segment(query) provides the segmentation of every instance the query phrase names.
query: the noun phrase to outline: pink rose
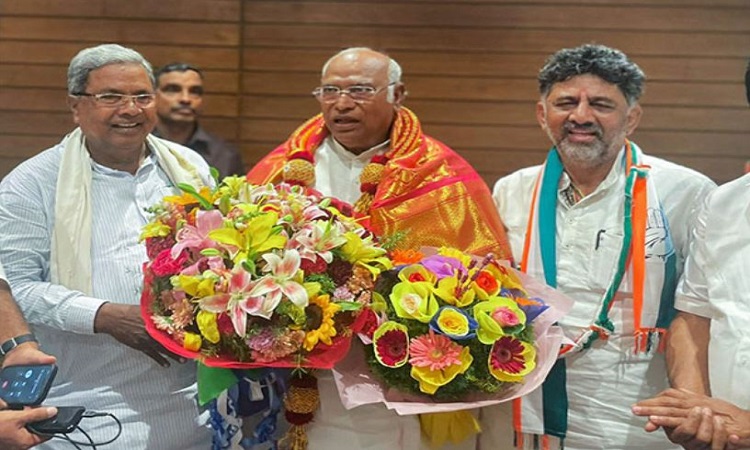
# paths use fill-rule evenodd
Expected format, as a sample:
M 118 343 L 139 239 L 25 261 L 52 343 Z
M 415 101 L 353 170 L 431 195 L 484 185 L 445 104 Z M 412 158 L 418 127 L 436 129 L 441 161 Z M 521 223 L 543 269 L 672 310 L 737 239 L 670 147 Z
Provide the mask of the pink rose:
M 495 310 L 491 315 L 491 316 L 497 323 L 503 327 L 512 327 L 518 325 L 520 322 L 518 316 L 512 311 L 506 307 L 500 307 Z
M 187 252 L 181 252 L 176 259 L 171 258 L 171 249 L 163 249 L 156 257 L 151 264 L 151 269 L 156 276 L 163 277 L 174 275 L 179 273 L 183 268 L 188 258 Z

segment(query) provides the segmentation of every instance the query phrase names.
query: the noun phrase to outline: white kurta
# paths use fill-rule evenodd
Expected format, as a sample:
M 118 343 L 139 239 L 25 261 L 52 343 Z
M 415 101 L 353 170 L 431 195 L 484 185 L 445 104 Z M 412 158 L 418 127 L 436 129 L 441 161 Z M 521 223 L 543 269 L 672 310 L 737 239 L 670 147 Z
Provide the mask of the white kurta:
M 660 354 L 634 354 L 632 291 L 630 280 L 624 279 L 609 315 L 616 328 L 608 341 L 596 341 L 591 349 L 567 358 L 567 382 L 569 406 L 568 429 L 564 447 L 569 450 L 602 449 L 634 450 L 639 449 L 660 450 L 676 448 L 660 433 L 644 433 L 644 420 L 631 414 L 630 407 L 638 400 L 651 397 L 668 387 L 664 356 Z M 575 300 L 573 310 L 559 322 L 568 337 L 576 338 L 582 327 L 588 327 L 598 311 L 601 297 L 608 287 L 622 240 L 622 196 L 625 181 L 624 168 L 618 163 L 594 192 L 569 208 L 561 192 L 558 196 L 557 219 L 557 288 Z M 706 194 L 716 186 L 708 179 L 694 171 L 657 158 L 644 156 L 644 164 L 651 166 L 649 182 L 654 183 L 669 225 L 680 274 L 688 246 L 690 224 Z M 507 230 L 515 260 L 521 257 L 534 186 L 540 166 L 520 170 L 499 180 L 495 186 L 493 195 Z M 510 409 L 508 404 L 482 409 L 482 425 L 487 431 L 480 436 L 481 449 L 512 449 L 512 429 L 509 425 Z M 656 214 L 649 216 L 649 236 L 655 236 L 661 227 Z M 650 251 L 663 251 L 657 247 Z
M 365 405 L 347 411 L 343 406 L 330 371 L 317 371 L 321 401 L 321 405 L 312 424 L 308 426 L 309 448 L 313 449 L 403 450 L 428 450 L 429 446 L 426 441 L 422 441 L 418 416 L 400 416 L 389 410 L 382 404 Z M 372 157 L 388 150 L 388 142 L 383 143 L 358 155 L 353 155 L 329 136 L 316 151 L 316 179 L 315 188 L 325 195 L 332 196 L 353 203 L 360 197 L 359 176 Z M 470 439 L 459 445 L 447 445 L 441 448 L 445 450 L 467 450 L 475 448 L 474 440 Z
M 734 181 L 721 186 L 709 196 L 697 222 L 694 239 L 686 265 L 684 277 L 678 289 L 676 304 L 677 309 L 711 319 L 709 349 L 709 375 L 712 395 L 735 404 L 744 409 L 750 409 L 750 389 L 746 388 L 750 376 L 750 293 L 750 173 Z

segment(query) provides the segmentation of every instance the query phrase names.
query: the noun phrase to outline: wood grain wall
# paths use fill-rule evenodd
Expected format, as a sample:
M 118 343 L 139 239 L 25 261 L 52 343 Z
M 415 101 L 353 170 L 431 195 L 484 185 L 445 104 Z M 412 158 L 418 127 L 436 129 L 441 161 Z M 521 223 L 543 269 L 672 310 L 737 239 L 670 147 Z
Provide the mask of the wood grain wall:
M 534 119 L 534 105 L 538 96 L 534 75 L 549 54 L 560 48 L 593 41 L 622 49 L 641 65 L 648 77 L 643 120 L 634 138 L 646 151 L 702 171 L 720 183 L 739 176 L 750 153 L 750 110 L 745 102 L 743 76 L 750 49 L 750 0 L 472 0 L 268 1 L 246 0 L 1 0 L 0 5 L 0 177 L 24 159 L 53 144 L 73 125 L 65 105 L 65 70 L 70 59 L 80 48 L 112 41 L 137 49 L 155 65 L 183 59 L 203 67 L 206 73 L 205 127 L 240 145 L 248 167 L 287 137 L 301 121 L 318 111 L 318 104 L 308 93 L 318 84 L 320 66 L 331 54 L 347 46 L 367 46 L 387 52 L 401 63 L 409 94 L 406 104 L 421 117 L 426 132 L 449 144 L 475 165 L 488 183 L 513 170 L 540 162 L 549 145 Z

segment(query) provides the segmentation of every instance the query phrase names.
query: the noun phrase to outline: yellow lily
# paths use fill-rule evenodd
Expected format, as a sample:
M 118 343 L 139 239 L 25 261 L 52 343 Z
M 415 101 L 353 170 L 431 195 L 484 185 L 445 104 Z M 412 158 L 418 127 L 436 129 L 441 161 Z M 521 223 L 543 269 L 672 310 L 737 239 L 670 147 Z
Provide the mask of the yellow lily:
M 138 240 L 144 240 L 148 238 L 159 237 L 164 237 L 168 236 L 171 232 L 171 227 L 162 223 L 157 221 L 149 223 L 144 226 Z
M 172 277 L 172 282 L 175 287 L 181 287 L 184 292 L 190 296 L 196 298 L 200 298 L 214 295 L 215 280 L 209 277 L 182 275 L 177 275 L 176 277 Z
M 239 264 L 250 256 L 253 260 L 255 255 L 273 249 L 278 249 L 283 248 L 287 240 L 286 236 L 273 232 L 278 221 L 278 214 L 274 212 L 270 212 L 256 216 L 249 220 L 245 229 L 240 231 L 234 228 L 223 228 L 210 231 L 208 237 L 217 242 L 231 246 L 236 248 L 233 258 L 234 263 Z
M 374 246 L 371 237 L 363 239 L 357 234 L 351 231 L 344 234 L 346 242 L 341 248 L 342 253 L 344 257 L 348 262 L 362 266 L 366 268 L 376 276 L 383 270 L 387 270 L 393 267 L 390 259 L 386 256 L 386 250 Z

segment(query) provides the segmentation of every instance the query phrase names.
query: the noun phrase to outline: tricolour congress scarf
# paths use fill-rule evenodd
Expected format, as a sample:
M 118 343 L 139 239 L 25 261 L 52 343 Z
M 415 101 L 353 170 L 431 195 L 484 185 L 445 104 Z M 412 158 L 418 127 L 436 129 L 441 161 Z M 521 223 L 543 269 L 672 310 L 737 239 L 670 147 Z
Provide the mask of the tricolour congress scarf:
M 586 350 L 598 339 L 605 339 L 617 329 L 608 316 L 615 296 L 625 276 L 631 278 L 633 289 L 633 309 L 635 344 L 634 352 L 649 352 L 664 342 L 663 337 L 673 314 L 673 300 L 676 283 L 676 255 L 673 250 L 669 228 L 653 184 L 648 182 L 650 167 L 641 165 L 642 153 L 636 145 L 627 141 L 622 163 L 627 177 L 622 199 L 623 211 L 623 240 L 609 286 L 600 300 L 598 312 L 588 328 L 581 329 L 577 336 L 568 336 L 573 342 L 562 347 L 559 358 L 541 388 L 521 399 L 515 400 L 513 406 L 516 447 L 520 449 L 562 449 L 568 426 L 568 403 L 566 387 L 566 368 L 565 355 Z M 520 270 L 537 277 L 542 277 L 550 287 L 557 287 L 556 222 L 559 183 L 564 169 L 556 149 L 552 148 L 535 184 Z M 666 229 L 663 247 L 671 250 L 658 265 L 649 264 L 660 256 L 646 255 L 646 235 L 651 225 L 648 221 L 649 209 L 661 218 L 657 225 Z

